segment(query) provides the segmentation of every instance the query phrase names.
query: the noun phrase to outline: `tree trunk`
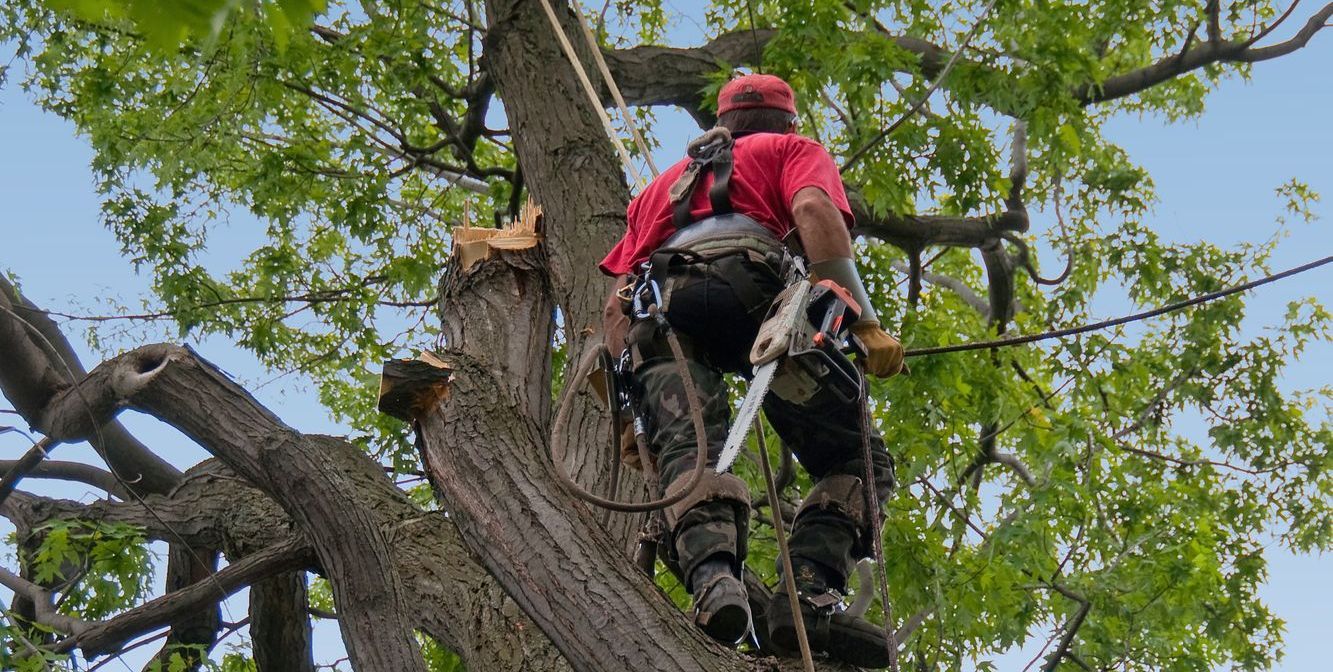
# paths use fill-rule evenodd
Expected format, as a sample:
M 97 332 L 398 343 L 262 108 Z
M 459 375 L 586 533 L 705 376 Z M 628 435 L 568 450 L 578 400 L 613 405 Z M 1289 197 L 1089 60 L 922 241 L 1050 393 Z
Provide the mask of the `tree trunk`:
M 311 646 L 311 629 L 305 576 L 305 572 L 290 572 L 263 580 L 250 587 L 250 631 L 255 663 L 260 672 L 315 672 Z

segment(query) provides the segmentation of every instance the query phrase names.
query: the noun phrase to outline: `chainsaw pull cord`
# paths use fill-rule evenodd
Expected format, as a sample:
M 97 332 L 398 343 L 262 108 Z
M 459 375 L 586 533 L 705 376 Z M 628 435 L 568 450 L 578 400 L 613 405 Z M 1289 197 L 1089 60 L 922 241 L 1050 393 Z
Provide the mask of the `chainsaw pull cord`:
M 877 567 L 878 586 L 882 602 L 884 614 L 883 625 L 889 657 L 888 669 L 892 672 L 899 672 L 898 647 L 893 620 L 893 614 L 888 591 L 887 574 L 884 558 L 880 509 L 878 500 L 870 437 L 869 378 L 862 366 L 860 370 L 860 400 L 861 434 L 865 479 L 864 496 L 873 527 L 873 545 Z
M 682 490 L 674 494 L 646 502 L 624 502 L 601 497 L 585 490 L 575 483 L 566 470 L 564 464 L 563 438 L 567 430 L 573 395 L 569 396 L 559 407 L 552 433 L 552 458 L 558 479 L 574 496 L 593 505 L 619 512 L 645 512 L 663 509 L 690 496 L 701 481 L 704 473 L 708 468 L 708 443 L 702 413 L 702 406 L 679 341 L 673 330 L 665 326 L 666 339 L 672 352 L 677 372 L 684 386 L 697 446 L 695 467 Z M 576 371 L 574 380 L 585 380 L 606 346 L 602 344 L 595 347 L 584 359 Z M 665 323 L 657 305 L 653 304 L 647 308 L 651 318 Z M 646 446 L 640 446 L 641 455 L 646 452 Z

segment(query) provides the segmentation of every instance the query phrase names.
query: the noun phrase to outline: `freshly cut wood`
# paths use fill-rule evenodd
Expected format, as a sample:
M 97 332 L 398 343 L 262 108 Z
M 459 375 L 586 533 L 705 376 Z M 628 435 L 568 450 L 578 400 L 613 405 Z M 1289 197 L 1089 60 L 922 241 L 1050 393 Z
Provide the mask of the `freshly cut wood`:
M 469 217 L 465 215 L 463 227 L 453 230 L 453 240 L 455 255 L 463 269 L 469 269 L 476 263 L 490 257 L 494 250 L 515 250 L 528 249 L 537 245 L 541 241 L 540 222 L 542 213 L 541 208 L 529 199 L 520 212 L 518 219 L 505 228 L 476 228 L 469 225 Z
M 424 411 L 440 401 L 448 398 L 451 369 L 444 361 L 429 351 L 423 351 L 416 359 L 387 360 L 384 364 L 377 407 L 379 411 L 400 419 L 411 422 Z

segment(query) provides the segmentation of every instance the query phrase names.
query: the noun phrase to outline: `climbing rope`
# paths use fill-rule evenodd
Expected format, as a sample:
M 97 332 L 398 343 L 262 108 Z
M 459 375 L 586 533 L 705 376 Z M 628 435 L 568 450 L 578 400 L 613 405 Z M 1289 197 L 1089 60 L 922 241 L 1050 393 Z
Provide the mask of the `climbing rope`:
M 559 408 L 552 432 L 552 458 L 559 481 L 576 497 L 596 506 L 619 512 L 641 512 L 654 511 L 665 508 L 682 500 L 694 491 L 708 467 L 708 443 L 702 413 L 702 405 L 687 365 L 683 351 L 675 334 L 668 327 L 666 337 L 672 353 L 677 372 L 684 386 L 697 446 L 694 469 L 682 490 L 674 494 L 646 502 L 625 502 L 599 496 L 580 487 L 570 476 L 564 466 L 565 453 L 563 448 L 572 404 L 573 395 L 568 395 Z M 606 345 L 598 345 L 583 359 L 572 380 L 585 380 L 605 349 Z M 648 310 L 654 320 L 660 316 L 657 306 L 653 305 Z M 639 445 L 641 460 L 646 451 L 645 446 Z
M 778 546 L 783 569 L 783 576 L 787 592 L 805 672 L 814 672 L 813 660 L 800 604 L 800 600 L 785 532 L 785 523 L 781 514 L 777 486 L 770 466 L 762 418 L 756 417 L 754 421 L 759 448 L 759 458 L 766 485 L 776 542 Z
M 565 55 L 571 64 L 607 134 L 616 148 L 624 168 L 634 179 L 637 185 L 645 185 L 645 180 L 635 166 L 628 152 L 620 141 L 595 89 L 548 0 L 539 0 Z M 646 147 L 623 102 L 618 89 L 605 65 L 598 48 L 593 49 L 602 70 L 602 74 L 619 105 L 626 123 L 639 143 L 640 151 L 647 155 Z M 650 159 L 649 164 L 655 177 L 658 172 Z M 583 25 L 581 12 L 579 22 Z
M 866 373 L 862 370 L 860 376 L 859 396 L 862 452 L 865 474 L 863 494 L 867 511 L 871 518 L 873 534 L 873 546 L 877 568 L 876 572 L 883 609 L 883 626 L 889 658 L 889 671 L 898 672 L 898 649 L 892 609 L 888 591 L 887 570 L 884 559 L 880 511 L 870 437 L 870 428 L 869 385 Z
M 613 76 L 610 72 L 601 49 L 582 12 L 578 2 L 571 3 L 583 34 L 600 72 L 640 152 L 644 158 L 654 178 L 660 174 L 649 151 L 645 140 L 634 122 L 627 105 Z
M 1166 314 L 1249 290 L 1329 264 L 1333 261 L 1333 255 L 1249 282 L 1177 302 L 1155 309 L 1081 326 L 1034 334 L 952 345 L 906 350 L 905 357 L 915 357 L 974 350 L 1005 347 L 1058 338 L 1101 330 Z

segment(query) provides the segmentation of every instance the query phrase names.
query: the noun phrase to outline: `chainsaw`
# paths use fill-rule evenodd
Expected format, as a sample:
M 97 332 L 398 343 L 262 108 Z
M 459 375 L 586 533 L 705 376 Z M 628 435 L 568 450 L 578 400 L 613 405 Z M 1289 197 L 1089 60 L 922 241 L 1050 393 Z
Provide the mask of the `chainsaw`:
M 750 387 L 741 405 L 718 460 L 716 471 L 723 474 L 734 462 L 769 391 L 794 405 L 807 401 L 823 388 L 845 401 L 853 402 L 861 395 L 861 373 L 850 359 L 849 354 L 864 355 L 864 348 L 851 333 L 850 327 L 860 316 L 860 308 L 846 289 L 828 279 L 810 283 L 800 276 L 776 297 L 757 335 L 750 357 L 754 372 Z

